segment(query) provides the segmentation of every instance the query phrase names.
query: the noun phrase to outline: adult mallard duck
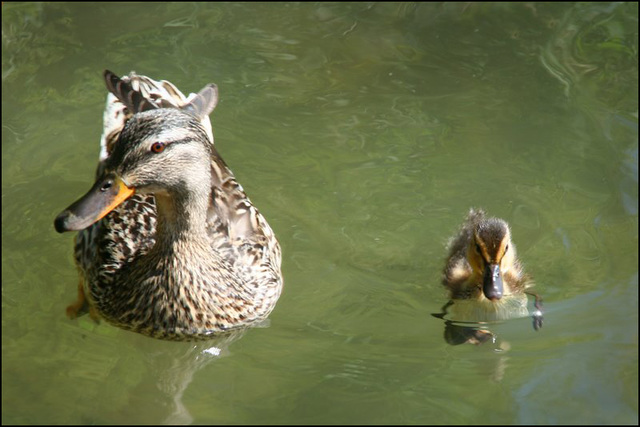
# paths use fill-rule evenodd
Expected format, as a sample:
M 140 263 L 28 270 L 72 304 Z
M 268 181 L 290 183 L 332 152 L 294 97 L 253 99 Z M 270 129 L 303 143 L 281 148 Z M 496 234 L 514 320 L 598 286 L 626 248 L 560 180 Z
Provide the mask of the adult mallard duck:
M 443 283 L 449 292 L 451 300 L 442 308 L 445 312 L 450 307 L 453 320 L 468 322 L 483 322 L 528 316 L 526 293 L 534 296 L 536 310 L 533 315 L 533 326 L 537 331 L 542 325 L 541 299 L 536 295 L 526 290 L 534 284 L 524 271 L 516 253 L 516 248 L 512 241 L 509 225 L 503 219 L 487 217 L 484 211 L 471 209 L 465 221 L 457 235 L 449 240 L 449 254 L 444 271 Z
M 266 318 L 273 309 L 282 289 L 280 245 L 268 223 L 251 202 L 215 148 L 209 118 L 218 101 L 217 87 L 212 84 L 187 98 L 172 84 L 132 73 L 122 78 L 106 70 L 104 76 L 109 91 L 96 181 L 89 192 L 58 215 L 54 223 L 57 232 L 79 230 L 75 242 L 75 258 L 80 274 L 78 300 L 67 308 L 67 315 L 74 317 L 88 308 L 93 318 L 101 317 L 121 328 L 164 339 L 191 339 L 204 338 L 256 324 Z

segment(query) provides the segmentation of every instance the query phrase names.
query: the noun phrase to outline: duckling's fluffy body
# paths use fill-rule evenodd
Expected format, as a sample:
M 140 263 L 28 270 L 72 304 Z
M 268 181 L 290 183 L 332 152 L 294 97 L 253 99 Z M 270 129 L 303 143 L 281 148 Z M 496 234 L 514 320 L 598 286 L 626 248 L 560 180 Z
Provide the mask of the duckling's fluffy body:
M 507 223 L 501 219 L 487 217 L 484 211 L 472 209 L 457 234 L 451 238 L 448 245 L 449 253 L 443 275 L 443 284 L 447 288 L 451 300 L 447 307 L 452 320 L 464 322 L 487 322 L 517 317 L 524 317 L 528 315 L 526 290 L 533 284 L 529 276 L 525 274 L 516 253 L 516 249 L 511 239 L 511 232 Z

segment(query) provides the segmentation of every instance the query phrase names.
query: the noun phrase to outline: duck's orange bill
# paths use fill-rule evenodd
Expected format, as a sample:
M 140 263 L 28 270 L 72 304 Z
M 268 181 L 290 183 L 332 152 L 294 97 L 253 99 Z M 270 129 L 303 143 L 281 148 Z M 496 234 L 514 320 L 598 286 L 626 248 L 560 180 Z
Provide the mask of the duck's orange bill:
M 134 194 L 135 189 L 128 187 L 119 177 L 114 174 L 108 174 L 97 181 L 87 194 L 74 203 L 57 216 L 54 222 L 55 229 L 60 233 L 67 231 L 76 231 L 81 230 L 97 222 L 123 202 Z

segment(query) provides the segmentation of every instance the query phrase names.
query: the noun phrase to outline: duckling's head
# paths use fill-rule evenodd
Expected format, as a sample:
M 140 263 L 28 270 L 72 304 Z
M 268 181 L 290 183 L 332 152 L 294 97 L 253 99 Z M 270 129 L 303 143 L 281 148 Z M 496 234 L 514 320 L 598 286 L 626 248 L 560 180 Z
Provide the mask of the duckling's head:
M 101 174 L 89 192 L 58 215 L 54 223 L 56 230 L 60 232 L 84 229 L 101 219 L 136 192 L 153 194 L 162 197 L 190 197 L 210 190 L 211 176 L 211 155 L 215 149 L 201 123 L 202 118 L 211 113 L 217 101 L 217 91 L 215 85 L 206 86 L 191 102 L 179 109 L 159 108 L 116 77 L 108 75 L 117 80 L 115 89 L 109 88 L 125 105 L 135 113 L 125 124 L 112 152 L 103 165 Z
M 504 220 L 496 218 L 482 218 L 473 228 L 467 255 L 468 260 L 475 273 L 482 277 L 482 287 L 484 296 L 491 301 L 496 301 L 501 299 L 505 293 L 505 285 L 503 281 L 503 275 L 513 266 L 515 258 L 515 249 L 511 241 L 511 233 L 508 225 Z

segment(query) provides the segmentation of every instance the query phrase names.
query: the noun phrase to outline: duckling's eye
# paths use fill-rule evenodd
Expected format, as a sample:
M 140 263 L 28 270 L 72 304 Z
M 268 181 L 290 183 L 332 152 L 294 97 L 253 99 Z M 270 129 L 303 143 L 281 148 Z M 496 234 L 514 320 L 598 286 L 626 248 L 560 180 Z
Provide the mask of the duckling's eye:
M 480 255 L 481 251 L 480 247 L 478 243 L 476 243 L 475 246 L 475 250 L 478 255 L 479 253 Z
M 163 152 L 166 147 L 166 144 L 162 142 L 154 142 L 151 147 L 151 151 L 155 153 L 159 153 Z
M 509 245 L 508 243 L 505 247 L 505 254 L 509 249 Z

